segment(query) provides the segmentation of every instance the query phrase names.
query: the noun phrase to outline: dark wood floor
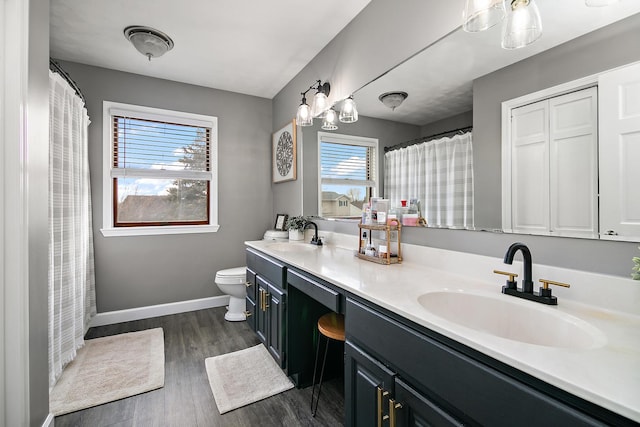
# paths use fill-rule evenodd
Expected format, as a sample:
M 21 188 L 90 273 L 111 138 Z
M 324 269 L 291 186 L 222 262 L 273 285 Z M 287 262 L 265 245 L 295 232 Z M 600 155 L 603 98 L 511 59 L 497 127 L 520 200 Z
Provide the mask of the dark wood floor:
M 322 389 L 322 394 L 316 417 L 310 417 L 311 388 L 294 389 L 221 415 L 216 406 L 207 378 L 204 362 L 205 358 L 240 350 L 258 344 L 258 339 L 245 322 L 225 322 L 224 317 L 225 307 L 91 328 L 87 334 L 87 339 L 160 327 L 164 328 L 165 346 L 165 386 L 160 389 L 55 418 L 55 427 L 74 426 L 178 426 L 182 427 L 237 426 L 338 426 L 343 424 L 344 414 L 344 400 L 343 383 L 341 379 L 324 382 Z

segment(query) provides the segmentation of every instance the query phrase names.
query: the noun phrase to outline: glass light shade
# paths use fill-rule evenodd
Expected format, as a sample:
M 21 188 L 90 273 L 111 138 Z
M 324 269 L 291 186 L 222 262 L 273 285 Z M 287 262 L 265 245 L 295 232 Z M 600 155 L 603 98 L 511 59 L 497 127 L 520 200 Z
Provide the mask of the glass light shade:
M 593 7 L 599 7 L 608 6 L 612 4 L 616 3 L 620 0 L 585 0 L 585 2 L 586 6 Z
M 534 0 L 512 0 L 503 28 L 502 41 L 502 47 L 506 49 L 515 49 L 524 47 L 536 41 L 542 34 L 542 24 L 540 14 Z
M 313 126 L 313 117 L 311 113 L 311 109 L 304 101 L 298 108 L 296 116 L 296 123 L 301 126 Z
M 463 29 L 467 32 L 477 32 L 485 30 L 494 26 L 500 22 L 504 18 L 505 14 L 504 0 L 466 0 L 463 12 Z
M 311 110 L 313 117 L 317 117 L 326 111 L 330 106 L 328 101 L 328 97 L 322 92 L 317 92 L 313 98 Z
M 330 108 L 326 113 L 324 117 L 321 129 L 326 130 L 337 130 L 338 128 L 336 121 L 337 121 L 336 112 L 333 108 Z
M 339 116 L 339 121 L 345 123 L 352 123 L 358 121 L 358 114 L 355 102 L 351 96 L 343 101 L 342 107 Z
M 125 28 L 124 32 L 125 36 L 139 52 L 148 57 L 148 59 L 160 57 L 165 53 L 173 48 L 174 44 L 170 37 L 163 33 L 150 27 L 138 26 L 132 26 Z

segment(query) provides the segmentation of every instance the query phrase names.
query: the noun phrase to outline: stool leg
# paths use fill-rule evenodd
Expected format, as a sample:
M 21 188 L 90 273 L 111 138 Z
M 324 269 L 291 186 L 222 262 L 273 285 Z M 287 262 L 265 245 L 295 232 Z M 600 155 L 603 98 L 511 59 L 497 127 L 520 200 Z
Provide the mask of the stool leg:
M 314 368 L 312 380 L 312 385 L 311 406 L 310 408 L 312 412 L 313 414 L 313 403 L 316 383 L 315 383 L 317 375 L 317 366 L 319 357 L 320 347 L 320 340 L 322 336 L 322 334 L 318 334 L 318 337 L 316 349 L 316 355 L 314 364 Z
M 315 417 L 317 410 L 318 405 L 320 396 L 323 377 L 326 363 L 326 361 L 328 350 L 330 339 L 327 337 L 325 337 L 326 341 L 325 351 L 324 354 L 322 367 L 321 372 L 318 389 L 318 393 L 316 401 L 316 405 L 312 412 L 312 416 Z

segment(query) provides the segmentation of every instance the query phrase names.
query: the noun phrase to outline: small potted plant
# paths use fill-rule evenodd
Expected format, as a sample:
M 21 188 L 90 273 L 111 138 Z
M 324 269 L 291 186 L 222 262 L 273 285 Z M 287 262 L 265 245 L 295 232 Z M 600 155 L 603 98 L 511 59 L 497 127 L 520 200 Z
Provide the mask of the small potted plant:
M 303 216 L 293 216 L 288 218 L 287 223 L 287 228 L 289 232 L 289 240 L 304 240 L 304 229 L 307 223 L 307 218 Z

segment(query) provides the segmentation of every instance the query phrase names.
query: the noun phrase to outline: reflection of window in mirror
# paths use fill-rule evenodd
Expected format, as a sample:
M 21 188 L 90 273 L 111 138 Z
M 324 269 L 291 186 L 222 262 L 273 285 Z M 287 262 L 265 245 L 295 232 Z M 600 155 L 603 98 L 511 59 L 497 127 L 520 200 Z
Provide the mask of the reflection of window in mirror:
M 335 134 L 331 133 L 319 132 L 318 137 L 318 172 L 319 216 L 326 218 L 361 218 L 363 207 L 378 192 L 377 181 L 377 161 L 378 139 Z

